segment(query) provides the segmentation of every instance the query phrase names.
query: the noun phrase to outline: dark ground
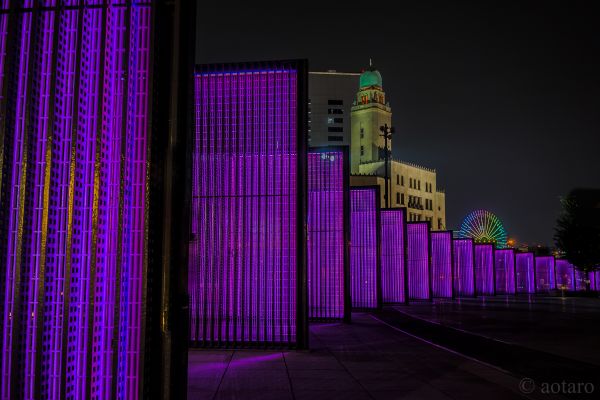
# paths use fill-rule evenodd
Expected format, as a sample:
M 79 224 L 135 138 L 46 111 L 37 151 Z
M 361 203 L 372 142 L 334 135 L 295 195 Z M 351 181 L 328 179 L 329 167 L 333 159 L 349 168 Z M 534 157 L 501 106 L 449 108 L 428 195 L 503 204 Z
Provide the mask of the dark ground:
M 483 399 L 487 400 L 520 398 L 549 399 L 562 397 L 539 393 L 543 382 L 593 382 L 597 395 L 600 385 L 595 381 L 599 375 L 600 345 L 598 341 L 600 329 L 600 299 L 523 298 L 503 298 L 458 300 L 389 307 L 377 313 L 354 313 L 351 325 L 339 323 L 311 325 L 311 351 L 211 350 L 189 350 L 189 399 L 327 399 Z M 523 377 L 535 379 L 537 390 L 531 394 L 522 393 L 519 384 Z M 566 395 L 571 398 L 586 398 L 579 394 Z

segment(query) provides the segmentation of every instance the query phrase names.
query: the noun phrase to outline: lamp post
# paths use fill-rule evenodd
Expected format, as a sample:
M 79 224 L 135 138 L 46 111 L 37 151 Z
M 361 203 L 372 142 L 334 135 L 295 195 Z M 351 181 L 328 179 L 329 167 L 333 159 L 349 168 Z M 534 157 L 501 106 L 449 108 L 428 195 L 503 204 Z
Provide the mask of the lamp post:
M 389 155 L 388 144 L 388 139 L 391 140 L 394 129 L 393 127 L 388 127 L 387 123 L 380 127 L 380 131 L 383 132 L 380 136 L 384 136 L 384 164 L 385 174 L 384 178 L 385 186 L 384 193 L 385 203 L 385 207 L 389 209 L 389 193 L 388 188 L 389 184 L 388 179 L 389 179 L 388 172 Z

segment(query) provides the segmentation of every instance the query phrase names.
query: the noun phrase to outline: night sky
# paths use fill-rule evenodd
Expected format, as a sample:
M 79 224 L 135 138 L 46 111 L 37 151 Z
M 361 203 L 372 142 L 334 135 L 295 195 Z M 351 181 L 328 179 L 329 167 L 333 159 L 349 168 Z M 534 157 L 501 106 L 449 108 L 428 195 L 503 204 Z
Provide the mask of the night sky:
M 360 6 L 341 1 L 303 2 L 297 7 L 282 1 L 262 6 L 256 2 L 222 2 L 201 2 L 198 21 L 197 62 L 204 63 L 289 58 L 308 58 L 311 70 L 359 71 L 367 66 L 370 57 L 382 74 L 384 88 L 393 111 L 393 120 L 397 133 L 392 144 L 395 157 L 438 169 L 438 186 L 447 189 L 447 227 L 457 229 L 465 213 L 478 208 L 489 209 L 502 219 L 509 233 L 519 243 L 552 244 L 555 221 L 560 209 L 559 198 L 575 187 L 600 187 L 600 37 L 598 23 L 600 15 L 591 9 L 593 2 L 530 2 L 466 4 L 458 6 L 454 2 L 402 1 L 365 1 Z

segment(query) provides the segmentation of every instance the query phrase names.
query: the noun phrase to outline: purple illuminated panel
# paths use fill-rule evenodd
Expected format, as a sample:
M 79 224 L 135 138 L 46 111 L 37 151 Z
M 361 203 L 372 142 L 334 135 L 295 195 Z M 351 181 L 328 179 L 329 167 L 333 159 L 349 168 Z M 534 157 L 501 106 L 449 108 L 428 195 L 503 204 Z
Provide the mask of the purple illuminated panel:
M 408 237 L 407 255 L 408 295 L 410 300 L 422 300 L 431 298 L 430 283 L 429 237 L 429 228 L 428 223 L 424 222 L 407 223 L 407 239 Z
M 534 257 L 533 253 L 516 253 L 516 293 L 535 293 L 534 264 Z
M 574 272 L 575 278 L 575 290 L 578 291 L 583 291 L 587 289 L 586 277 L 586 273 L 575 268 Z
M 564 259 L 557 259 L 555 262 L 555 270 L 556 288 L 562 290 L 575 290 L 574 270 L 573 265 Z
M 496 294 L 515 294 L 515 255 L 513 249 L 496 249 L 494 253 L 495 263 Z
M 381 270 L 382 294 L 383 302 L 390 303 L 396 303 L 405 302 L 405 253 L 406 217 L 404 209 L 387 209 L 381 211 Z
M 195 132 L 192 144 L 192 208 L 189 270 L 190 316 L 190 339 L 193 345 L 204 346 L 215 344 L 231 346 L 244 344 L 299 345 L 305 300 L 302 296 L 304 273 L 304 206 L 300 199 L 304 199 L 304 175 L 305 141 L 298 118 L 304 111 L 300 63 L 271 62 L 258 65 L 215 65 L 198 67 L 195 78 Z
M 350 218 L 351 231 L 350 238 L 350 266 L 352 307 L 362 309 L 378 308 L 381 304 L 380 277 L 381 268 L 380 261 L 379 218 L 379 197 L 377 188 L 353 188 L 350 192 L 351 211 Z
M 539 256 L 535 258 L 536 278 L 536 292 L 547 292 L 551 290 L 555 289 L 556 285 L 555 278 L 555 260 L 553 256 Z
M 475 296 L 474 265 L 474 244 L 472 239 L 453 239 L 454 285 L 455 295 L 463 297 L 471 297 Z
M 452 278 L 452 232 L 431 232 L 431 257 L 432 293 L 433 297 L 445 298 L 449 298 L 453 297 Z
M 307 259 L 308 281 L 308 297 L 309 319 L 341 319 L 345 317 L 345 297 L 346 251 L 345 222 L 346 192 L 348 188 L 345 184 L 344 168 L 347 158 L 343 151 L 308 151 L 308 165 L 307 188 L 308 194 L 307 217 Z
M 590 290 L 595 291 L 597 290 L 596 276 L 596 272 L 592 271 L 588 273 L 588 275 L 590 283 Z
M 144 283 L 147 266 L 147 205 L 151 94 L 152 12 L 149 2 L 49 0 L 11 2 L 11 13 L 7 14 L 8 1 L 1 0 L 0 7 L 0 128 L 3 134 L 0 146 L 0 227 L 1 351 L 0 398 L 45 398 L 138 399 L 141 389 L 144 313 Z M 9 34 L 14 42 L 7 48 Z
M 494 252 L 493 245 L 489 244 L 475 244 L 475 261 L 476 291 L 478 295 L 491 296 L 495 294 L 494 283 Z

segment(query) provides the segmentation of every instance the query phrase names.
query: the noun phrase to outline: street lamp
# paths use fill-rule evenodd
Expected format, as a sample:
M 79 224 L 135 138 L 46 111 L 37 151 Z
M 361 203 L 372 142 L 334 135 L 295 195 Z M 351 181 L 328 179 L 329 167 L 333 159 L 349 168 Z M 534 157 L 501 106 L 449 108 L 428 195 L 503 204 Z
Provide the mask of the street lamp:
M 389 208 L 389 197 L 388 188 L 389 184 L 388 179 L 389 179 L 388 172 L 389 155 L 388 144 L 388 139 L 391 140 L 394 129 L 393 127 L 388 127 L 387 123 L 380 127 L 381 134 L 379 135 L 384 137 L 384 160 L 385 175 L 384 179 L 385 185 L 384 195 L 386 208 Z

